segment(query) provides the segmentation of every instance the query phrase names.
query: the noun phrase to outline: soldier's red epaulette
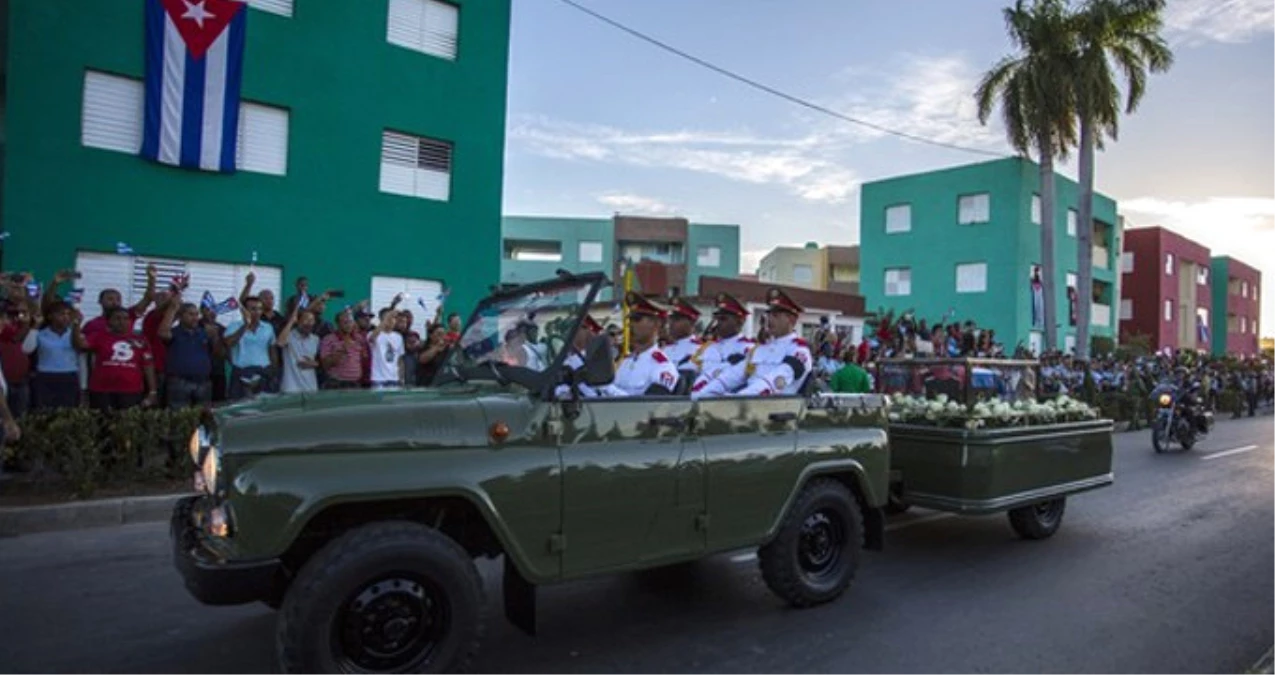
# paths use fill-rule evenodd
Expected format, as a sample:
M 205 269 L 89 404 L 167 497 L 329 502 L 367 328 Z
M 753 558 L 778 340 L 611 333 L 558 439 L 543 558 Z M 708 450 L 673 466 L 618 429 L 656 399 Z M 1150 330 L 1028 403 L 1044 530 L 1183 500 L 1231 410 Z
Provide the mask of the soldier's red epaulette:
M 809 348 L 808 342 L 801 337 L 794 338 L 794 343 L 800 346 Z
M 740 342 L 747 343 L 751 344 L 756 342 L 754 339 L 746 337 L 742 337 L 738 339 Z
M 697 336 L 691 336 L 691 343 L 694 344 L 703 344 L 703 341 Z
M 667 356 L 661 351 L 657 349 L 651 353 L 653 359 L 658 363 L 666 363 L 669 361 Z

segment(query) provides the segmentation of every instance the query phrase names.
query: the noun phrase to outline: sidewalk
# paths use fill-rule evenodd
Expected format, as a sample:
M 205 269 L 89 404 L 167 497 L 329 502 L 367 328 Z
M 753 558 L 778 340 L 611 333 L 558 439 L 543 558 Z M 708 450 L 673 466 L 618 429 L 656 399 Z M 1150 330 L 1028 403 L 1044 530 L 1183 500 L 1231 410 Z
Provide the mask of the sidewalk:
M 131 523 L 165 521 L 169 518 L 176 502 L 190 493 L 179 493 L 166 495 L 130 497 L 74 502 L 52 505 L 0 508 L 0 536 L 12 536 L 42 532 L 122 525 Z

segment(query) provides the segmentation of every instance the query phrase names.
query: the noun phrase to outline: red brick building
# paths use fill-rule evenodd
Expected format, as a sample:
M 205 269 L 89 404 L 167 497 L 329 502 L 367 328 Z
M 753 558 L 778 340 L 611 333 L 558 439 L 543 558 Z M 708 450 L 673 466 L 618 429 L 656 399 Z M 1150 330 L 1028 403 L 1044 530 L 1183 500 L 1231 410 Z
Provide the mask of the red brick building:
M 1210 251 L 1207 247 L 1162 227 L 1126 229 L 1121 264 L 1122 276 L 1119 333 L 1122 342 L 1138 334 L 1149 336 L 1153 348 L 1212 350 L 1209 332 L 1213 299 Z

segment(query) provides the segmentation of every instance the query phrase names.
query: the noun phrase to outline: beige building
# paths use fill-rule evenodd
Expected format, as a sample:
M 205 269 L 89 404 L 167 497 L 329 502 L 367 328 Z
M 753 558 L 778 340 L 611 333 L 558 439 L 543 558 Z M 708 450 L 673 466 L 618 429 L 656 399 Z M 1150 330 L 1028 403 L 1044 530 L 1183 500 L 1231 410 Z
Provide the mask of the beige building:
M 803 247 L 778 247 L 763 257 L 758 268 L 757 277 L 760 282 L 801 287 L 816 290 L 859 295 L 859 246 L 819 246 L 812 242 Z

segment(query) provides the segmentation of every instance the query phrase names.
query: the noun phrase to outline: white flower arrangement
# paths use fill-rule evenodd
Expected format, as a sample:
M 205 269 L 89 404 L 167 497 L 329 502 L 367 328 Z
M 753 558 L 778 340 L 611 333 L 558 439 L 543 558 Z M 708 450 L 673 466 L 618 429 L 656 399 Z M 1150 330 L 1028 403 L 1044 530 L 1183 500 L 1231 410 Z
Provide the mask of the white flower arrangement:
M 1098 419 L 1098 411 L 1085 403 L 1064 395 L 1044 402 L 1021 400 L 1012 403 L 996 398 L 980 401 L 966 407 L 941 395 L 931 400 L 925 398 L 903 395 L 890 398 L 888 418 L 892 422 L 942 427 L 966 428 L 970 430 L 1045 425 Z

